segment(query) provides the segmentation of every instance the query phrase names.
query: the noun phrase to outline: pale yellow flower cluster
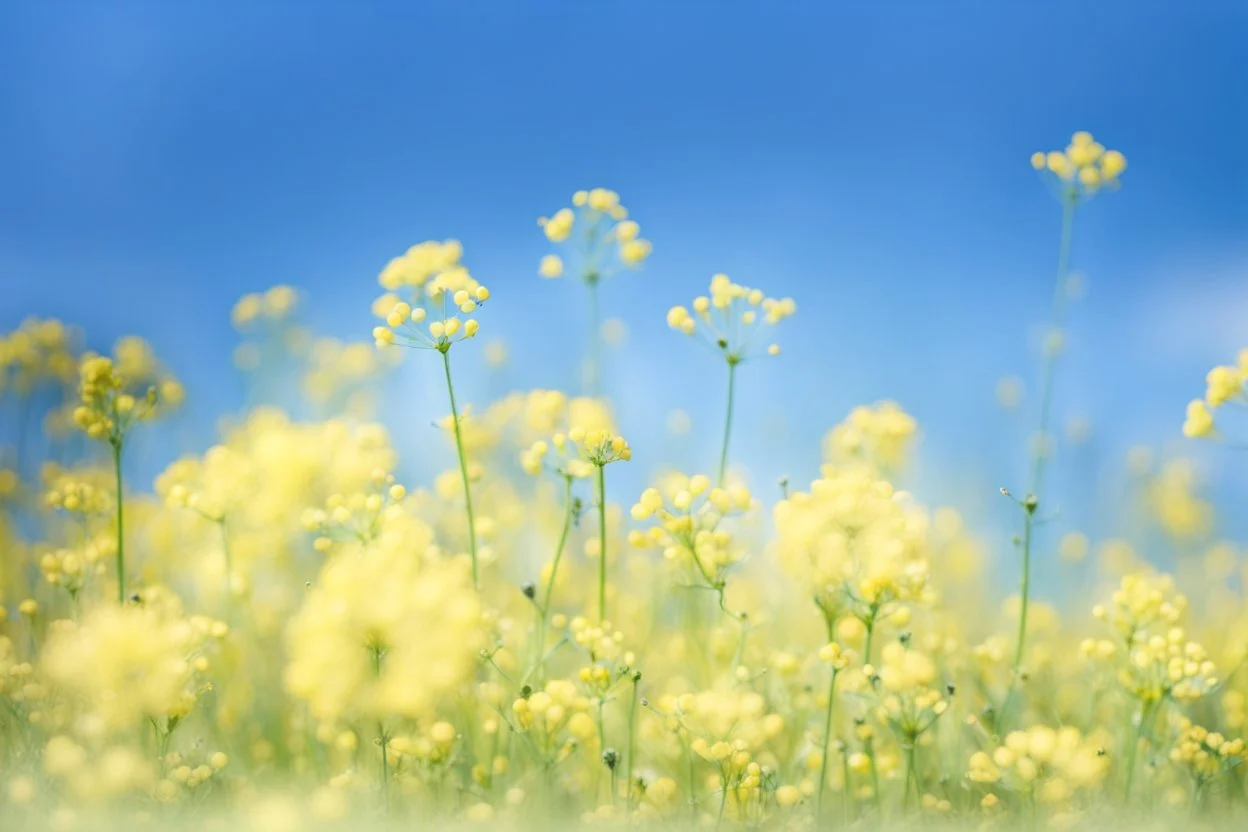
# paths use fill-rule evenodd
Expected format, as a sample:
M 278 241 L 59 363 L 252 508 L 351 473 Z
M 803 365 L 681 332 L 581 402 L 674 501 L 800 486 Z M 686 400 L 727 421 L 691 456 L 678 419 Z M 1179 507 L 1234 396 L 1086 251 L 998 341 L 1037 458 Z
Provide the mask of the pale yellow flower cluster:
M 895 472 L 905 466 L 917 433 L 917 421 L 895 403 L 886 400 L 873 406 L 856 406 L 846 419 L 831 430 L 825 437 L 823 443 L 825 462 L 834 465 L 845 465 L 858 461 L 864 462 L 882 472 Z
M 760 354 L 778 355 L 781 349 L 774 343 L 762 345 L 772 327 L 796 313 L 796 302 L 791 298 L 778 299 L 765 296 L 761 290 L 735 283 L 724 274 L 715 274 L 710 281 L 708 295 L 695 298 L 691 305 L 692 313 L 684 306 L 671 307 L 667 315 L 668 326 L 687 335 L 698 334 L 714 349 L 724 355 L 730 363 L 735 364 Z
M 1084 130 L 1073 134 L 1070 144 L 1063 151 L 1037 152 L 1032 155 L 1031 164 L 1036 170 L 1048 173 L 1063 183 L 1063 192 L 1073 199 L 1088 198 L 1103 188 L 1116 186 L 1127 165 L 1125 156 L 1117 150 L 1108 150 Z
M 663 478 L 660 486 L 645 489 L 631 510 L 631 517 L 637 522 L 656 521 L 645 530 L 635 529 L 629 532 L 629 543 L 637 548 L 660 550 L 666 560 L 688 567 L 692 566 L 708 586 L 722 586 L 725 572 L 745 557 L 747 550 L 720 524 L 726 519 L 747 512 L 759 505 L 745 486 L 736 484 L 726 488 L 712 487 L 710 478 L 704 475 L 673 474 Z
M 564 244 L 564 254 L 547 254 L 540 262 L 539 273 L 542 277 L 557 278 L 563 275 L 569 261 L 583 281 L 595 283 L 618 272 L 621 268 L 636 269 L 651 255 L 652 243 L 640 237 L 640 226 L 629 217 L 616 192 L 602 188 L 574 192 L 571 207 L 562 208 L 550 217 L 540 217 L 538 223 L 551 243 Z
M 827 467 L 822 478 L 812 483 L 808 492 L 795 492 L 775 506 L 776 550 L 781 566 L 805 587 L 810 597 L 821 598 L 833 609 L 852 608 L 856 615 L 878 614 L 896 602 L 928 600 L 928 568 L 923 535 L 915 532 L 927 524 L 914 522 L 913 516 L 918 510 L 899 491 L 864 467 L 841 468 Z
M 1047 726 L 1035 726 L 1025 730 L 1010 732 L 992 752 L 978 751 L 971 756 L 967 776 L 972 783 L 993 787 L 983 798 L 983 805 L 988 808 L 997 804 L 997 790 L 1016 793 L 1050 805 L 1062 805 L 1069 801 L 1077 791 L 1089 789 L 1100 783 L 1109 771 L 1109 761 L 1104 751 L 1103 738 L 1085 736 L 1076 728 L 1067 726 L 1055 729 Z
M 289 661 L 283 674 L 288 692 L 305 703 L 317 721 L 332 723 L 403 716 L 423 719 L 436 712 L 446 699 L 472 678 L 483 638 L 481 601 L 473 589 L 466 563 L 435 558 L 430 534 L 424 525 L 410 519 L 406 522 L 384 525 L 376 540 L 328 560 L 287 629 Z
M 1217 436 L 1213 411 L 1230 404 L 1248 405 L 1245 392 L 1248 387 L 1248 348 L 1240 352 L 1237 364 L 1216 366 L 1206 375 L 1206 392 L 1204 398 L 1192 400 L 1188 405 L 1183 429 L 1184 435 L 1193 438 Z
M 241 297 L 236 303 L 231 312 L 231 321 L 235 328 L 241 332 L 267 325 L 271 326 L 285 321 L 294 313 L 299 301 L 299 296 L 295 289 L 287 285 L 276 285 L 261 293 L 249 293 Z
M 176 721 L 188 715 L 206 687 L 205 675 L 217 642 L 229 632 L 225 624 L 200 615 L 185 616 L 177 596 L 156 586 L 142 590 L 136 602 L 121 606 L 105 603 L 88 610 L 80 622 L 65 620 L 55 622 L 39 666 L 54 689 L 76 699 L 81 713 L 90 719 L 78 727 L 89 734 L 127 731 L 143 720 Z
M 23 321 L 15 331 L 0 335 L 0 394 L 10 389 L 20 396 L 28 396 L 43 380 L 64 386 L 74 383 L 77 376 L 78 362 L 78 334 L 58 320 L 31 317 Z
M 147 342 L 137 337 L 127 337 L 118 341 L 112 358 L 89 353 L 83 356 L 80 367 L 79 396 L 80 402 L 73 412 L 73 422 L 92 439 L 119 443 L 138 421 L 153 419 L 168 409 L 179 406 L 184 398 L 183 386 L 161 368 Z
M 380 349 L 394 344 L 431 349 L 445 353 L 454 342 L 474 337 L 479 329 L 478 321 L 471 317 L 461 320 L 458 315 L 472 315 L 490 296 L 489 290 L 473 278 L 461 262 L 462 248 L 456 240 L 444 243 L 428 242 L 414 246 L 403 255 L 389 262 L 379 277 L 379 284 L 388 291 L 373 303 L 373 312 L 386 323 L 373 329 L 374 344 Z

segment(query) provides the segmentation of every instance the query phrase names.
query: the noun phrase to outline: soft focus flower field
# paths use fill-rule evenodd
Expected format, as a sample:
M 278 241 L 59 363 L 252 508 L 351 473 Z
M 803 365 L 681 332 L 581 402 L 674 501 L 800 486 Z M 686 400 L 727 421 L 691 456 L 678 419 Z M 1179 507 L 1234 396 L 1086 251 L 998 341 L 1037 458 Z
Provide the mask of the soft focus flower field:
M 803 327 L 799 299 L 769 294 L 768 275 L 712 276 L 705 296 L 670 299 L 671 349 L 702 349 L 725 394 L 720 452 L 696 470 L 674 471 L 618 433 L 600 358 L 611 328 L 597 298 L 604 280 L 640 281 L 652 247 L 614 191 L 580 191 L 538 223 L 551 247 L 532 279 L 561 279 L 585 299 L 583 386 L 574 390 L 528 390 L 472 404 L 456 397 L 457 357 L 480 348 L 496 363 L 506 347 L 482 338 L 509 306 L 474 276 L 457 241 L 420 242 L 380 268 L 375 329 L 353 344 L 315 337 L 300 324 L 298 291 L 281 285 L 238 300 L 236 364 L 255 390 L 283 386 L 297 363 L 301 419 L 273 405 L 225 415 L 217 445 L 168 462 L 153 483 L 127 476 L 127 454 L 185 405 L 177 376 L 138 335 L 96 354 L 72 323 L 32 317 L 0 340 L 0 395 L 12 445 L 0 459 L 0 810 L 3 829 L 200 826 L 269 829 L 562 824 L 769 829 L 904 826 L 1228 826 L 1248 821 L 1245 567 L 1236 543 L 1208 539 L 1214 513 L 1184 462 L 1154 468 L 1139 454 L 1127 516 L 1150 515 L 1173 575 L 1157 570 L 1131 543 L 1070 534 L 1040 550 L 1035 531 L 1049 516 L 1045 469 L 1055 443 L 1051 399 L 1061 382 L 1067 308 L 1079 290 L 1069 262 L 1082 204 L 1117 199 L 1127 159 L 1081 131 L 1063 149 L 1032 156 L 1033 172 L 1055 197 L 1051 234 L 1058 263 L 1047 338 L 1034 368 L 1018 368 L 1036 391 L 1028 480 L 1001 490 L 1017 508 L 1014 540 L 979 534 L 938 498 L 905 489 L 920 426 L 895 402 L 863 404 L 828 429 L 815 482 L 757 482 L 733 459 L 733 413 L 752 404 L 742 363 L 819 362 L 819 356 L 782 353 L 786 327 Z M 403 482 L 388 427 L 377 421 L 379 393 L 399 360 L 446 381 L 440 435 L 456 462 L 431 482 Z M 1204 398 L 1174 404 L 1174 432 L 1236 452 L 1232 411 L 1245 405 L 1248 351 L 1209 373 Z M 655 475 L 649 488 L 628 494 L 612 480 L 637 455 Z M 1061 597 L 1033 598 L 1036 571 L 1061 567 Z

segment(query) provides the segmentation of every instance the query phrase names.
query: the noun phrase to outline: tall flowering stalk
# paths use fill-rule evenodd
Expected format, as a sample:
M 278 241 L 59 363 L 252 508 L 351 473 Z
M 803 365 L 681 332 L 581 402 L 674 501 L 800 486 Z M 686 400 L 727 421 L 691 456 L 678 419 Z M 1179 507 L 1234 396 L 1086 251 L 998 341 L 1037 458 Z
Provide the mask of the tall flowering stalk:
M 571 207 L 562 208 L 550 217 L 540 217 L 538 223 L 549 241 L 559 247 L 561 253 L 544 255 L 539 265 L 539 274 L 546 278 L 557 278 L 570 271 L 581 279 L 588 289 L 590 338 L 584 376 L 586 391 L 592 396 L 600 395 L 602 386 L 602 326 L 599 293 L 599 284 L 622 271 L 640 268 L 653 250 L 650 242 L 640 237 L 640 226 L 632 220 L 616 192 L 603 188 L 574 192 Z
M 774 325 L 796 313 L 796 304 L 792 298 L 777 299 L 768 297 L 760 290 L 732 282 L 725 274 L 716 274 L 711 278 L 708 295 L 695 298 L 692 304 L 692 314 L 684 305 L 669 309 L 667 320 L 669 326 L 687 335 L 697 335 L 725 360 L 728 372 L 726 412 L 718 466 L 717 484 L 722 487 L 726 476 L 734 411 L 737 367 L 747 360 L 764 354 L 774 356 L 779 354 L 780 348 L 774 343 L 763 346 L 765 335 Z
M 567 436 L 578 448 L 582 459 L 593 467 L 598 519 L 599 566 L 598 585 L 598 619 L 600 624 L 607 620 L 607 585 L 608 561 L 605 469 L 607 465 L 619 461 L 630 461 L 632 456 L 631 448 L 623 437 L 604 430 L 587 431 L 575 427 Z
M 379 277 L 382 287 L 391 290 L 374 302 L 374 312 L 385 319 L 385 326 L 374 327 L 373 334 L 377 348 L 399 345 L 436 351 L 441 354 L 451 411 L 451 419 L 464 495 L 473 584 L 479 587 L 479 564 L 469 470 L 455 395 L 449 355 L 452 345 L 477 335 L 480 323 L 471 317 L 461 320 L 459 315 L 472 315 L 490 296 L 489 290 L 474 279 L 460 262 L 462 248 L 457 241 L 431 242 L 417 245 L 388 264 Z M 399 292 L 406 292 L 409 300 L 402 299 Z
M 1069 263 L 1075 213 L 1078 206 L 1102 190 L 1117 188 L 1120 174 L 1126 169 L 1126 157 L 1119 151 L 1106 149 L 1086 131 L 1075 132 L 1065 151 L 1037 152 L 1030 157 L 1033 168 L 1042 173 L 1061 205 L 1062 215 L 1057 268 L 1049 330 L 1044 340 L 1039 421 L 1027 493 L 1019 503 L 1023 511 L 1022 560 L 1020 579 L 1020 614 L 1009 693 L 1001 716 L 1003 723 L 1015 699 L 1023 670 L 1030 596 L 1031 560 L 1035 516 L 1039 504 L 1050 447 L 1051 412 L 1057 362 L 1064 346 L 1067 306 L 1072 292 L 1069 276 Z
M 89 438 L 106 443 L 110 450 L 116 495 L 116 576 L 118 587 L 118 602 L 124 605 L 126 598 L 123 457 L 126 437 L 139 422 L 155 418 L 164 408 L 179 405 L 184 395 L 179 383 L 169 378 L 157 379 L 158 368 L 149 346 L 139 339 L 127 338 L 118 343 L 115 358 L 91 354 L 85 355 L 80 365 L 79 404 L 73 412 L 73 421 Z

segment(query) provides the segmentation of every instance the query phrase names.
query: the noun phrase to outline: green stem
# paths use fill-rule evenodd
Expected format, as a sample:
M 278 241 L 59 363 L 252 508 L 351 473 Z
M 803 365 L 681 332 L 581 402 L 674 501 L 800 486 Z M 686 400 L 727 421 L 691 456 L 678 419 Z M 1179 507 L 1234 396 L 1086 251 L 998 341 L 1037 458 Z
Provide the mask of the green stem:
M 600 464 L 597 468 L 597 490 L 599 525 L 599 580 L 598 585 L 599 619 L 600 624 L 607 619 L 606 588 L 607 564 L 607 539 L 604 466 Z
M 1150 704 L 1143 704 L 1140 711 L 1139 722 L 1132 736 L 1132 743 L 1128 750 L 1124 791 L 1124 803 L 1129 802 L 1132 788 L 1139 745 L 1142 739 L 1148 723 L 1152 708 Z
M 116 569 L 118 584 L 118 603 L 124 605 L 126 597 L 124 547 L 124 521 L 123 517 L 124 499 L 124 488 L 122 476 L 122 458 L 123 440 L 119 437 L 114 437 L 110 442 L 115 475 L 116 493 L 116 546 L 117 550 L 116 559 Z
M 820 778 L 817 791 L 815 816 L 817 824 L 823 817 L 823 798 L 826 786 L 831 744 L 836 682 L 838 674 L 836 669 L 832 667 L 828 690 L 828 698 L 825 715 L 823 746 L 823 754 L 820 771 Z M 825 620 L 829 641 L 834 641 L 835 631 L 833 617 L 825 613 Z
M 915 749 L 914 740 L 910 739 L 908 747 L 905 750 L 905 767 L 903 783 L 903 813 L 908 815 L 910 808 L 910 788 L 911 780 L 915 779 L 915 787 L 916 797 L 918 797 L 919 788 L 917 780 L 917 773 L 915 769 Z
M 551 569 L 551 573 L 548 577 L 541 603 L 539 633 L 536 640 L 538 648 L 536 658 L 541 662 L 545 649 L 546 630 L 549 620 L 553 589 L 573 518 L 572 485 L 572 477 L 565 476 L 564 502 L 565 506 L 564 520 Z
M 377 725 L 381 754 L 381 795 L 383 812 L 389 814 L 389 800 L 388 796 L 389 788 L 388 741 L 383 721 L 379 719 Z M 375 676 L 380 680 L 383 651 L 380 646 L 373 646 Z
M 586 388 L 588 395 L 596 397 L 600 394 L 601 335 L 600 311 L 598 286 L 600 281 L 596 274 L 586 277 L 586 285 L 589 293 L 590 325 L 590 337 L 588 353 L 588 361 L 585 373 Z
M 631 813 L 632 805 L 632 794 L 635 748 L 635 732 L 636 714 L 638 703 L 638 683 L 640 679 L 640 674 L 634 671 L 632 675 L 632 693 L 628 721 L 628 737 L 626 771 L 626 807 Z
M 826 786 L 831 747 L 832 727 L 834 711 L 835 691 L 838 674 L 834 668 L 831 674 L 828 690 L 828 700 L 825 713 L 823 751 L 820 773 L 820 779 L 817 791 L 816 810 L 816 819 L 821 818 L 823 813 L 823 797 Z
M 450 403 L 457 453 L 465 497 L 472 576 L 474 588 L 479 588 L 477 546 L 470 483 L 466 456 L 462 438 L 460 422 L 454 393 L 449 356 L 449 349 L 443 349 L 442 354 Z
M 1060 333 L 1064 322 L 1068 289 L 1066 285 L 1075 209 L 1077 202 L 1077 192 L 1072 189 L 1063 197 L 1063 214 L 1056 283 L 1053 298 L 1052 331 Z M 1042 390 L 1038 438 L 1041 443 L 1046 442 L 1051 419 L 1052 399 L 1057 358 L 1059 350 L 1046 350 L 1042 374 Z M 1041 446 L 1034 455 L 1029 494 L 1039 494 L 1042 485 L 1048 448 Z
M 717 484 L 722 487 L 725 481 L 731 432 L 733 420 L 735 385 L 735 375 L 738 361 L 730 356 L 728 360 L 728 388 L 726 413 L 723 437 L 720 456 Z
M 225 575 L 226 604 L 229 605 L 233 590 L 232 585 L 232 555 L 226 523 L 223 515 L 217 522 L 219 527 L 222 541 Z
M 871 658 L 875 624 L 879 609 L 877 605 L 872 605 L 870 609 L 870 614 L 867 620 L 864 624 L 866 629 L 863 663 L 864 666 L 871 664 Z
M 998 719 L 999 727 L 1004 728 L 1008 723 L 1008 717 L 1019 695 L 1027 631 L 1030 588 L 1030 567 L 1035 511 L 1037 504 L 1031 496 L 1023 503 L 1024 515 L 1024 531 L 1022 547 L 1022 567 L 1020 577 L 1020 604 L 1019 627 L 1009 689 Z

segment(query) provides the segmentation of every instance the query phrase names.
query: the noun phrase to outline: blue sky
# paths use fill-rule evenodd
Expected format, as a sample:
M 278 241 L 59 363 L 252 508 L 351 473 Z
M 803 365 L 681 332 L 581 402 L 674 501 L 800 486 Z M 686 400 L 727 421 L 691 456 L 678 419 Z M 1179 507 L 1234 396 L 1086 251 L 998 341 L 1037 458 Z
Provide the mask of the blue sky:
M 1015 373 L 1035 387 L 1034 329 L 1046 317 L 1056 256 L 1059 209 L 1026 163 L 1031 151 L 1063 146 L 1074 129 L 1086 129 L 1130 159 L 1122 191 L 1096 198 L 1077 220 L 1073 263 L 1091 289 L 1072 314 L 1071 351 L 1059 377 L 1058 415 L 1090 417 L 1099 430 L 1091 459 L 1058 461 L 1057 481 L 1084 512 L 1095 488 L 1086 472 L 1115 463 L 1132 443 L 1192 450 L 1176 439 L 1185 401 L 1200 392 L 1204 371 L 1248 343 L 1248 70 L 1242 60 L 1248 10 L 1242 3 L 655 3 L 72 2 L 0 4 L 0 327 L 34 313 L 80 322 L 98 347 L 130 331 L 146 335 L 186 381 L 199 410 L 199 445 L 209 440 L 215 414 L 237 409 L 242 388 L 231 370 L 228 310 L 240 293 L 287 281 L 307 292 L 309 320 L 324 334 L 366 338 L 376 273 L 388 258 L 424 238 L 461 238 L 470 268 L 495 291 L 482 328 L 511 342 L 513 386 L 571 386 L 584 337 L 581 287 L 537 279 L 536 262 L 548 249 L 533 220 L 562 206 L 577 187 L 615 187 L 656 248 L 648 268 L 607 286 L 604 303 L 630 326 L 629 347 L 611 360 L 611 393 L 638 451 L 637 480 L 658 457 L 666 411 L 680 406 L 694 414 L 695 438 L 679 449 L 684 465 L 706 469 L 713 465 L 723 391 L 719 368 L 664 326 L 664 311 L 700 292 L 714 271 L 798 300 L 799 312 L 781 331 L 782 358 L 744 368 L 736 454 L 764 484 L 787 472 L 798 482 L 815 474 L 818 437 L 856 403 L 894 397 L 924 424 L 924 457 L 916 475 L 933 501 L 958 502 L 989 520 L 1002 518 L 997 485 L 1022 485 L 1021 433 L 992 404 L 996 379 Z M 430 438 L 422 426 L 444 407 L 433 357 L 418 353 L 398 376 L 388 418 L 409 454 Z M 1215 484 L 1231 499 L 1248 499 L 1243 469 L 1207 454 Z M 481 401 L 480 360 L 472 345 L 455 351 L 466 399 Z

